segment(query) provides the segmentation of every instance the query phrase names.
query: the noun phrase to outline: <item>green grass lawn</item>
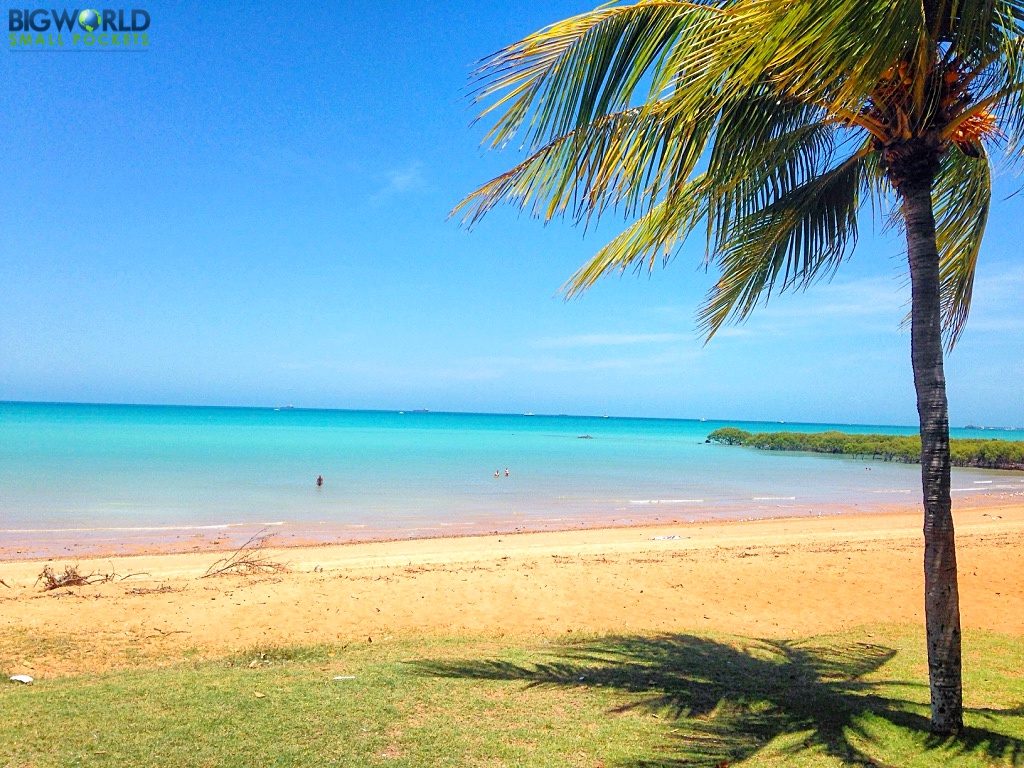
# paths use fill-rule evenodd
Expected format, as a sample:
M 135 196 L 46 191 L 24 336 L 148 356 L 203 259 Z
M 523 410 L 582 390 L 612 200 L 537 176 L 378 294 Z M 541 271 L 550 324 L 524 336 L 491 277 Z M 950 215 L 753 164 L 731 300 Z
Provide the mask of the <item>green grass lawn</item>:
M 974 632 L 965 636 L 967 730 L 959 739 L 942 741 L 928 735 L 924 657 L 917 628 L 885 628 L 795 641 L 680 635 L 604 637 L 533 646 L 502 646 L 493 641 L 391 642 L 351 646 L 255 650 L 227 659 L 39 681 L 34 686 L 0 686 L 0 766 L 572 766 L 965 766 L 1024 765 L 1024 649 L 1020 639 Z

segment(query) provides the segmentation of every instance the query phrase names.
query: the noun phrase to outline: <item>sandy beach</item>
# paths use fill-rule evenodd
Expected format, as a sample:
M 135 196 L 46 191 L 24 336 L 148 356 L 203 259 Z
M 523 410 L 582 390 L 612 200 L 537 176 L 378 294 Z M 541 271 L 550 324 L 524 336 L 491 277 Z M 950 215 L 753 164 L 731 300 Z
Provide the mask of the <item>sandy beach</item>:
M 44 592 L 34 583 L 47 560 L 0 562 L 0 667 L 10 672 L 50 675 L 103 670 L 145 661 L 171 662 L 187 656 L 221 654 L 258 645 L 375 642 L 411 635 L 529 638 L 615 632 L 716 631 L 768 637 L 802 637 L 856 626 L 922 622 L 921 519 L 917 509 L 881 514 L 571 531 L 273 549 L 268 557 L 287 566 L 287 572 L 256 576 L 226 575 L 200 578 L 221 553 L 155 554 L 73 561 L 49 560 L 57 570 L 74 561 L 82 573 L 117 574 L 112 582 Z M 956 509 L 963 626 L 1024 635 L 1024 503 L 1017 499 Z

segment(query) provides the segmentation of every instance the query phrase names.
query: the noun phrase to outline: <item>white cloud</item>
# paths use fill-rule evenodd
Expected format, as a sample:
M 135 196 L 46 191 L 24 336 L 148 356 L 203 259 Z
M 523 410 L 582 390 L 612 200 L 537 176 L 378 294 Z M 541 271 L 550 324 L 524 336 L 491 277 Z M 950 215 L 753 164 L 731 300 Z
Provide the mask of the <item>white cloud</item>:
M 405 166 L 389 170 L 383 174 L 385 182 L 371 196 L 371 201 L 377 202 L 393 196 L 425 188 L 426 182 L 422 168 L 422 162 L 414 161 Z
M 829 283 L 815 286 L 805 292 L 775 297 L 766 305 L 754 311 L 767 319 L 779 321 L 830 318 L 864 318 L 890 315 L 905 311 L 909 300 L 909 288 L 904 281 L 890 277 L 870 277 L 855 280 Z

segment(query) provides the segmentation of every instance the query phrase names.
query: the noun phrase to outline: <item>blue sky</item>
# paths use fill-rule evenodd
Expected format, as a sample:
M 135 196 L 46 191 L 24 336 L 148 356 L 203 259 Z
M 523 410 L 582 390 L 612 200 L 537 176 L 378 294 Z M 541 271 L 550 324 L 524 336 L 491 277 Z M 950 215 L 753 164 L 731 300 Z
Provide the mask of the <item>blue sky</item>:
M 509 209 L 498 210 L 470 233 L 445 218 L 462 195 L 516 161 L 515 152 L 484 152 L 465 89 L 473 61 L 549 22 L 588 9 L 590 3 L 423 3 L 327 2 L 291 15 L 291 6 L 149 2 L 151 47 L 142 54 L 0 53 L 0 131 L 4 145 L 0 211 L 0 399 L 387 408 L 896 423 L 916 422 L 907 330 L 899 328 L 908 298 L 901 242 L 892 235 L 865 233 L 855 257 L 832 283 L 773 300 L 744 325 L 727 329 L 706 346 L 695 329 L 695 312 L 713 277 L 698 269 L 700 252 L 687 250 L 665 271 L 605 280 L 580 299 L 563 302 L 558 287 L 621 223 L 609 220 L 586 234 L 561 221 L 545 225 Z M 975 304 L 967 333 L 947 363 L 952 424 L 1024 425 L 1023 261 L 1018 253 L 1022 197 L 1003 200 L 1021 181 L 1003 176 L 979 270 Z

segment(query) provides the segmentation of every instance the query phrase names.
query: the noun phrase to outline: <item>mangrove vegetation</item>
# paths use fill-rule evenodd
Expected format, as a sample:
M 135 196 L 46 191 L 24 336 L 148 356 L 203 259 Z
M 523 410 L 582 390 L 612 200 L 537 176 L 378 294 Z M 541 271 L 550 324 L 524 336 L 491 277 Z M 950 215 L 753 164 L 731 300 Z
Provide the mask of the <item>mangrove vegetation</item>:
M 789 432 L 775 432 L 755 433 L 727 426 L 708 434 L 707 442 L 729 445 L 740 445 L 764 450 L 797 451 L 842 455 L 869 459 L 910 463 L 920 463 L 921 441 L 918 435 L 856 434 L 835 431 L 815 433 Z M 993 469 L 1024 470 L 1024 441 L 1010 441 L 994 439 L 950 439 L 951 462 L 954 466 Z

